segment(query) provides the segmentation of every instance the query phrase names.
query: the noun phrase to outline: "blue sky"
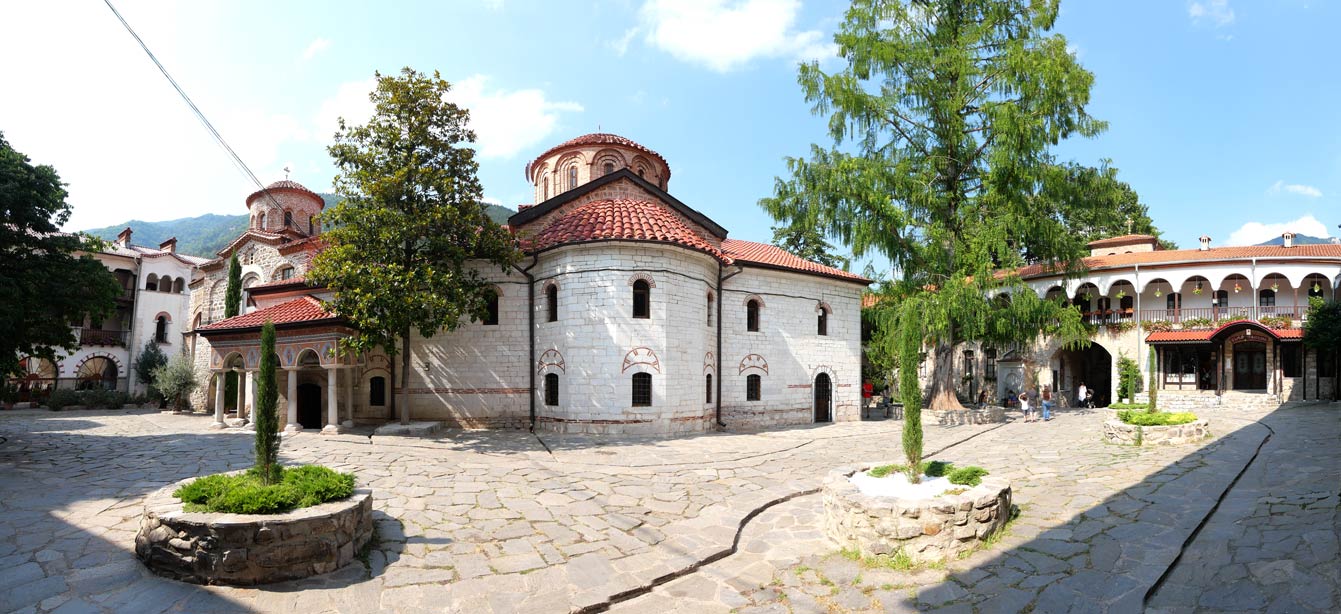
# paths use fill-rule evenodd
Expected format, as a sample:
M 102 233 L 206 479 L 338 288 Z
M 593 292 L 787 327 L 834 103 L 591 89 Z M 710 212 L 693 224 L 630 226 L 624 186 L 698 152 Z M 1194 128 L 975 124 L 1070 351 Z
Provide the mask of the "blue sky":
M 528 160 L 555 143 L 598 129 L 625 135 L 661 153 L 673 167 L 670 192 L 728 228 L 734 238 L 768 241 L 772 221 L 756 204 L 785 170 L 783 157 L 803 155 L 814 142 L 827 143 L 823 118 L 812 116 L 795 82 L 797 59 L 824 57 L 846 3 L 826 1 L 610 0 L 565 3 L 482 0 L 442 2 L 222 2 L 172 3 L 118 0 L 118 7 L 264 183 L 281 178 L 289 165 L 293 179 L 325 192 L 334 173 L 324 149 L 337 116 L 365 117 L 373 70 L 437 70 L 457 86 L 457 101 L 471 108 L 480 138 L 480 174 L 487 197 L 510 207 L 531 200 L 522 170 Z M 1058 28 L 1096 79 L 1090 113 L 1111 123 L 1100 138 L 1062 144 L 1060 157 L 1092 164 L 1109 157 L 1148 206 L 1167 238 L 1189 247 L 1205 232 L 1218 244 L 1258 242 L 1285 230 L 1334 236 L 1341 221 L 1341 122 L 1334 107 L 1341 91 L 1331 24 L 1341 23 L 1341 3 L 1233 0 L 1094 2 L 1064 1 Z M 0 128 L 15 147 L 62 172 L 75 207 L 71 230 L 137 219 L 160 220 L 209 213 L 242 213 L 244 197 L 255 189 L 213 142 L 100 1 L 68 0 L 9 6 L 0 28 L 0 54 L 26 60 L 1 67 Z

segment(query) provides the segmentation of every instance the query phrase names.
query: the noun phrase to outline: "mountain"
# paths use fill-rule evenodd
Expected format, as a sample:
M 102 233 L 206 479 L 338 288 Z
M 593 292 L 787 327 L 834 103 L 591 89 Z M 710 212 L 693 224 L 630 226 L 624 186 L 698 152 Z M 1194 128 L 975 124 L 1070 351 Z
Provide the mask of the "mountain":
M 85 230 L 88 234 L 108 240 L 114 240 L 121 231 L 128 226 L 133 230 L 132 242 L 137 245 L 156 246 L 168 239 L 174 237 L 178 238 L 177 251 L 184 254 L 205 257 L 213 257 L 246 229 L 249 219 L 248 214 L 228 215 L 206 214 L 195 217 L 156 222 L 133 220 L 117 225 Z M 486 204 L 486 214 L 497 223 L 505 224 L 514 211 L 503 206 Z M 337 195 L 320 193 L 329 206 L 342 200 Z
M 1319 238 L 1301 234 L 1297 234 L 1294 239 L 1294 245 L 1327 244 L 1334 242 L 1332 238 Z M 1270 240 L 1257 245 L 1264 246 L 1278 246 L 1283 245 L 1283 238 L 1278 236 Z

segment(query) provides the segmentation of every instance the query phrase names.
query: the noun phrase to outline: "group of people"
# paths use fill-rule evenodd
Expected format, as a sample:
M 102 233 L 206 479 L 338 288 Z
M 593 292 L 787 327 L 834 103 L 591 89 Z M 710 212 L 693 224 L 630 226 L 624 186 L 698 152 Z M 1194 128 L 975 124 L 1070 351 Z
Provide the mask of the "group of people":
M 1052 420 L 1052 410 L 1055 405 L 1053 393 L 1050 386 L 1044 385 L 1042 389 L 1031 392 L 1027 390 L 1016 393 L 1012 390 L 1007 390 L 1006 397 L 1006 407 L 1017 406 L 1024 412 L 1025 422 L 1048 421 Z M 1095 408 L 1094 392 L 1081 382 L 1077 388 L 1076 407 Z M 987 405 L 987 391 L 982 391 L 979 396 L 978 402 L 979 408 Z M 1036 407 L 1042 410 L 1040 416 L 1034 416 Z

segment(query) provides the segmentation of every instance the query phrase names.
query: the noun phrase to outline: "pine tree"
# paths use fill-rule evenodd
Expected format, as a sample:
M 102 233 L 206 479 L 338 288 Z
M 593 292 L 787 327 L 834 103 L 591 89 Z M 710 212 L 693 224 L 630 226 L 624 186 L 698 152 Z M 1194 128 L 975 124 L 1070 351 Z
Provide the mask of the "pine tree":
M 275 373 L 277 367 L 275 351 L 275 327 L 268 319 L 262 327 L 260 349 L 261 354 L 257 384 L 257 406 L 253 414 L 255 430 L 255 456 L 256 470 L 265 484 L 273 483 L 279 479 L 280 469 L 278 458 L 280 443 L 278 428 L 277 400 L 278 396 Z

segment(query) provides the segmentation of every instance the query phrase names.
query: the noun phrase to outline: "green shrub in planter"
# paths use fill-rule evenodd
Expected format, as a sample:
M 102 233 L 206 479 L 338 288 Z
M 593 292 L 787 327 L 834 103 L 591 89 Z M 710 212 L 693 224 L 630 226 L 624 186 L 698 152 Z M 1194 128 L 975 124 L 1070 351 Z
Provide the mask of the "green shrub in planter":
M 55 389 L 49 395 L 46 402 L 47 408 L 53 411 L 60 411 L 72 405 L 78 405 L 81 401 L 80 396 L 76 391 L 65 389 Z
M 303 466 L 282 469 L 278 483 L 265 485 L 256 469 L 237 474 L 217 474 L 200 478 L 177 489 L 173 495 L 183 501 L 186 511 L 249 514 L 275 514 L 348 497 L 354 492 L 354 478 L 352 474 L 339 473 L 323 466 Z
M 1196 414 L 1186 412 L 1179 412 L 1175 413 L 1159 412 L 1153 413 L 1146 411 L 1128 410 L 1130 411 L 1118 411 L 1118 419 L 1127 424 L 1142 426 L 1168 426 L 1186 424 L 1197 420 Z
M 953 484 L 972 487 L 981 484 L 981 478 L 989 474 L 985 468 L 974 466 L 967 466 L 952 469 L 948 475 L 949 481 Z

